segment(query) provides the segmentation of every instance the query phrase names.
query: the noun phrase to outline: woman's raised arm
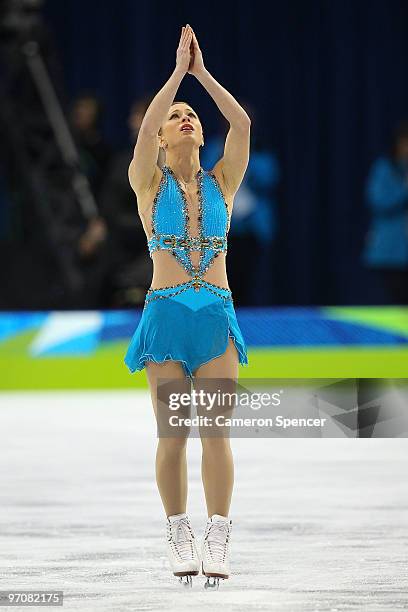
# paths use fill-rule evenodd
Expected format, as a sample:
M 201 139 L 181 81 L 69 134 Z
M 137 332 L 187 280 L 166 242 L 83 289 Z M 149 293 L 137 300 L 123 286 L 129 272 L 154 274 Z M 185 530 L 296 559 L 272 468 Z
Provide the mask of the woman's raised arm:
M 139 132 L 132 160 L 129 167 L 129 179 L 132 187 L 137 194 L 142 193 L 151 186 L 156 171 L 159 145 L 158 132 L 164 120 L 181 82 L 188 69 L 191 57 L 190 50 L 192 39 L 192 29 L 188 24 L 182 30 L 176 57 L 176 66 L 170 78 L 152 100 L 144 116 Z
M 220 85 L 204 66 L 202 53 L 193 30 L 193 63 L 188 72 L 196 77 L 213 99 L 221 112 L 230 124 L 230 128 L 226 139 L 223 158 L 216 165 L 222 172 L 227 189 L 232 194 L 236 193 L 243 178 L 249 161 L 250 131 L 251 120 L 247 113 L 237 101 L 225 88 Z

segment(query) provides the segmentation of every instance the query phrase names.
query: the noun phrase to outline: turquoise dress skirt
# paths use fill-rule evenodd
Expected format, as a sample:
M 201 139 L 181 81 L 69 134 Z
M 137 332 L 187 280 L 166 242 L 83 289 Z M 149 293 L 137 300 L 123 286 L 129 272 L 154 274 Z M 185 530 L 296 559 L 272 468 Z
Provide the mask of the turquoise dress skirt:
M 124 360 L 131 373 L 144 369 L 146 360 L 161 363 L 167 360 L 172 360 L 181 362 L 185 375 L 192 379 L 195 371 L 198 367 L 221 355 L 226 351 L 231 336 L 238 353 L 240 365 L 248 365 L 247 348 L 236 318 L 231 291 L 208 282 L 201 280 L 198 292 L 192 285 L 192 281 L 172 286 L 147 291 L 142 316 L 128 347 Z

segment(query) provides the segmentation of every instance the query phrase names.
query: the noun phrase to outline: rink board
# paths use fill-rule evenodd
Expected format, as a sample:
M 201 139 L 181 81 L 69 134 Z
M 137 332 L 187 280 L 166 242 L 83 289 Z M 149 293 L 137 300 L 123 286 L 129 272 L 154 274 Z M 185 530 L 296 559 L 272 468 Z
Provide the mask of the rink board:
M 237 309 L 237 317 L 248 346 L 249 365 L 240 369 L 240 378 L 266 377 L 303 378 L 318 378 L 408 377 L 408 308 L 371 307 L 335 308 L 247 308 Z M 35 389 L 128 388 L 147 387 L 145 371 L 130 373 L 123 361 L 131 336 L 140 319 L 141 311 L 66 311 L 52 312 L 0 313 L 0 390 Z

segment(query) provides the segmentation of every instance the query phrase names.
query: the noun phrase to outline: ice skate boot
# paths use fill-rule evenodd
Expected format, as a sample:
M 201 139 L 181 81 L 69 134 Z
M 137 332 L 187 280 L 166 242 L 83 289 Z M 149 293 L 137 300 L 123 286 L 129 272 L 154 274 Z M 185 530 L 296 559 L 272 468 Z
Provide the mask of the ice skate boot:
M 227 579 L 230 573 L 229 560 L 229 543 L 232 525 L 232 521 L 224 516 L 215 514 L 208 518 L 202 545 L 202 573 L 208 578 L 204 586 L 206 589 L 210 588 L 219 589 L 219 578 Z
M 199 574 L 200 562 L 195 536 L 191 526 L 189 518 L 185 512 L 167 517 L 167 552 L 173 574 L 179 578 L 179 580 L 183 585 L 192 587 L 192 576 Z

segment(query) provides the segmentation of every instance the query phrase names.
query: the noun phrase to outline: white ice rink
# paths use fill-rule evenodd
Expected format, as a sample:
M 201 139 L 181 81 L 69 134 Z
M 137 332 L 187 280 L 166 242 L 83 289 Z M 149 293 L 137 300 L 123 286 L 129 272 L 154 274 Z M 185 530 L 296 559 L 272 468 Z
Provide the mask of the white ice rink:
M 235 438 L 231 440 L 235 462 L 235 485 L 230 515 L 232 519 L 231 576 L 217 591 L 205 591 L 203 575 L 193 578 L 193 589 L 184 589 L 169 572 L 165 550 L 165 517 L 155 480 L 154 463 L 157 440 L 153 411 L 146 392 L 102 392 L 14 393 L 0 394 L 1 455 L 0 462 L 0 554 L 1 590 L 63 590 L 65 610 L 124 612 L 134 610 L 224 610 L 330 611 L 361 610 L 367 612 L 408 609 L 408 544 L 407 439 L 255 439 Z M 189 472 L 188 511 L 200 542 L 207 514 L 200 472 L 201 440 L 191 437 L 188 448 Z

